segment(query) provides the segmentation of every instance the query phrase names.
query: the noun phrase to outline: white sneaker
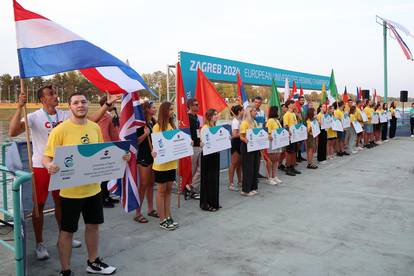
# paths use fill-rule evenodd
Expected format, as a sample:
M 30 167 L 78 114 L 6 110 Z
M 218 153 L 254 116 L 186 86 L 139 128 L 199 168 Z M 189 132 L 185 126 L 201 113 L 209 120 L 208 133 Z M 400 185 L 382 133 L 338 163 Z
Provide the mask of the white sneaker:
M 358 153 L 358 151 L 354 150 L 351 152 L 354 154 Z
M 389 142 L 389 140 L 387 139 L 382 142 Z
M 325 159 L 324 161 L 320 161 L 319 164 L 326 164 L 327 162 Z
M 266 183 L 269 185 L 273 185 L 271 186 L 277 185 L 277 182 L 275 181 L 271 178 L 270 178 L 266 180 Z
M 414 135 L 409 136 L 412 138 L 414 138 Z
M 39 260 L 45 260 L 49 258 L 49 255 L 47 250 L 45 246 L 41 243 L 40 243 L 38 244 L 37 244 L 35 249 L 36 257 Z
M 72 239 L 72 248 L 78 248 L 82 246 L 82 242 L 78 240 L 74 239 Z
M 230 184 L 228 187 L 229 190 L 232 191 L 239 191 L 239 188 L 234 185 L 235 184 Z
M 358 148 L 357 146 L 357 150 L 361 150 L 360 151 L 364 150 L 364 148 L 359 146 Z
M 252 192 L 247 193 L 242 191 L 239 193 L 243 196 L 249 197 L 255 195 L 250 193 Z
M 274 177 L 273 180 L 274 181 L 278 184 L 284 182 L 277 177 Z
M 105 263 L 98 257 L 94 262 L 89 262 L 91 261 L 87 260 L 87 266 L 86 270 L 88 273 L 95 274 L 109 275 L 113 274 L 116 270 L 118 268 L 109 265 Z
M 251 194 L 255 195 L 259 193 L 258 190 L 253 190 L 249 193 L 253 193 Z

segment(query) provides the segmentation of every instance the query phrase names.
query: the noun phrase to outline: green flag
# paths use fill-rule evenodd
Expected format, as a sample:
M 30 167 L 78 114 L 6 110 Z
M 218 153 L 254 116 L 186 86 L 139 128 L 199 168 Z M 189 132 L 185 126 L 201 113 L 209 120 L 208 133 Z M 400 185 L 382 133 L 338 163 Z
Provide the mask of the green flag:
M 335 81 L 334 72 L 332 68 L 330 79 L 329 86 L 330 94 L 332 97 L 336 99 L 338 97 L 338 93 L 337 88 Z
M 281 105 L 279 95 L 279 93 L 276 86 L 274 78 L 272 80 L 272 90 L 269 105 L 270 107 L 274 106 L 278 107 L 279 114 L 281 111 Z

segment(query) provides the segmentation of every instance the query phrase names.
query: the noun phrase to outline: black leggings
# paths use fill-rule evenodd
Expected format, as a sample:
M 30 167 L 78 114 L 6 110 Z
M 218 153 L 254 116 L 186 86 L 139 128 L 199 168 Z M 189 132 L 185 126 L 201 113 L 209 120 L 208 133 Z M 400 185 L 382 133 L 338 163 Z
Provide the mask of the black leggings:
M 317 159 L 319 162 L 324 161 L 326 160 L 327 152 L 326 153 L 327 147 L 327 134 L 326 130 L 323 129 L 319 135 L 318 138 L 318 146 L 317 155 Z
M 387 140 L 388 126 L 388 122 L 381 123 L 382 127 L 381 128 L 382 132 L 381 130 L 382 133 L 381 134 L 381 140 Z
M 411 135 L 414 135 L 414 117 L 411 117 L 410 120 L 411 131 Z
M 242 192 L 248 193 L 253 190 L 258 190 L 258 177 L 260 156 L 258 151 L 247 152 L 247 147 L 246 143 L 242 142 L 241 145 L 242 170 Z
M 397 119 L 394 115 L 390 121 L 390 125 L 389 136 L 390 138 L 394 138 L 395 136 L 397 124 Z

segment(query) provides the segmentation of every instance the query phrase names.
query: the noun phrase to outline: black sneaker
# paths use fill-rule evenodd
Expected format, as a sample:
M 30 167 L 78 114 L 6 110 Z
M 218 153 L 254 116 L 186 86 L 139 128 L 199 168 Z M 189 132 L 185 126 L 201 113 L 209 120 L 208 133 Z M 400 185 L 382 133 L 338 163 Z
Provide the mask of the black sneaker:
M 110 198 L 107 198 L 103 200 L 103 207 L 106 208 L 114 208 L 115 206 L 113 202 L 111 202 Z
M 281 164 L 278 166 L 278 170 L 279 169 L 283 171 L 285 171 L 286 168 L 285 165 Z
M 60 271 L 59 276 L 73 276 L 75 275 L 74 272 L 73 272 L 70 270 L 66 270 L 64 271 Z
M 176 229 L 176 228 L 172 223 L 171 225 L 167 219 L 165 219 L 161 222 L 160 223 L 160 228 L 161 228 L 168 231 L 172 231 Z
M 351 155 L 350 154 L 346 152 L 342 152 L 342 155 L 347 156 Z
M 171 217 L 167 217 L 166 219 L 168 223 L 173 225 L 174 227 L 178 228 L 179 227 L 179 223 L 175 222 L 174 221 Z
M 267 178 L 259 173 L 258 174 L 258 178 Z
M 113 267 L 105 263 L 99 258 L 99 257 L 94 260 L 96 261 L 90 262 L 88 259 L 87 262 L 87 266 L 86 271 L 89 273 L 93 274 L 110 275 L 114 273 L 118 269 L 115 267 Z
M 286 175 L 293 176 L 297 175 L 296 174 L 296 172 L 295 174 L 291 167 L 287 167 L 285 170 Z
M 297 170 L 293 167 L 291 168 L 294 173 L 297 174 L 301 174 L 301 172 Z
M 337 155 L 337 156 L 342 157 L 344 154 L 342 152 L 338 152 Z

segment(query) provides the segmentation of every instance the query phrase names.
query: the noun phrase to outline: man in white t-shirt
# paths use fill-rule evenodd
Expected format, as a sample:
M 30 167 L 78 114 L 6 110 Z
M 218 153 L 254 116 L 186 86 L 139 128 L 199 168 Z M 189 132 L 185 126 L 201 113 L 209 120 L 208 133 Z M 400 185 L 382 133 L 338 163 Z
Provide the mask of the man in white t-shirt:
M 67 119 L 72 115 L 70 111 L 57 109 L 59 102 L 58 95 L 50 84 L 41 88 L 37 92 L 37 96 L 43 107 L 36 111 L 28 114 L 28 126 L 31 131 L 31 135 L 33 151 L 32 159 L 33 167 L 33 177 L 35 181 L 37 202 L 40 217 L 32 216 L 32 220 L 36 242 L 36 246 L 35 251 L 37 259 L 42 260 L 50 258 L 46 248 L 43 244 L 43 237 L 42 233 L 44 216 L 43 215 L 44 205 L 48 196 L 48 188 L 50 177 L 49 172 L 42 166 L 42 161 L 49 134 L 53 128 Z M 22 112 L 27 100 L 26 95 L 20 93 L 16 111 L 10 122 L 9 131 L 9 136 L 14 137 L 19 135 L 25 131 L 25 123 L 22 118 Z M 88 118 L 96 123 L 105 114 L 107 110 L 119 97 L 111 95 L 108 99 L 107 103 L 100 108 L 96 113 Z M 55 217 L 60 230 L 61 214 L 59 191 L 53 191 L 52 194 L 55 205 Z M 81 247 L 81 242 L 73 239 L 72 247 Z

